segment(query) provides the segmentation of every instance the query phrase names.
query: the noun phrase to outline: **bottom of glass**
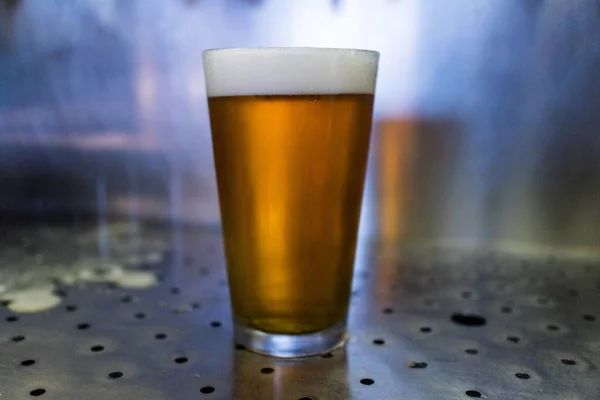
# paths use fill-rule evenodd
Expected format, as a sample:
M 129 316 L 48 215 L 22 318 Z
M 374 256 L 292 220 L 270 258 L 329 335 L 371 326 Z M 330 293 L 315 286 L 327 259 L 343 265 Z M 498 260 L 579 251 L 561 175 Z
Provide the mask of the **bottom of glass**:
M 313 333 L 296 335 L 268 333 L 244 326 L 236 324 L 235 329 L 235 335 L 236 343 L 243 345 L 249 350 L 261 354 L 281 358 L 294 358 L 314 356 L 326 353 L 344 345 L 347 341 L 346 328 L 346 323 L 341 323 L 325 330 Z

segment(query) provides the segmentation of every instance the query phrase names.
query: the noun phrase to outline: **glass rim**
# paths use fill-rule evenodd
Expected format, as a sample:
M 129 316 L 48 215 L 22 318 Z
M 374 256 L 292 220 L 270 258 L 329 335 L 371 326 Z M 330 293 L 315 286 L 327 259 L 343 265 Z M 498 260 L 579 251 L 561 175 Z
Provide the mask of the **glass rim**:
M 328 47 L 295 46 L 251 46 L 249 47 L 234 47 L 212 48 L 206 49 L 202 51 L 203 55 L 218 53 L 232 53 L 248 51 L 264 52 L 265 51 L 276 51 L 280 52 L 299 51 L 318 52 L 327 53 L 333 53 L 337 52 L 342 53 L 355 53 L 370 54 L 379 57 L 381 52 L 375 50 L 363 49 L 358 48 Z

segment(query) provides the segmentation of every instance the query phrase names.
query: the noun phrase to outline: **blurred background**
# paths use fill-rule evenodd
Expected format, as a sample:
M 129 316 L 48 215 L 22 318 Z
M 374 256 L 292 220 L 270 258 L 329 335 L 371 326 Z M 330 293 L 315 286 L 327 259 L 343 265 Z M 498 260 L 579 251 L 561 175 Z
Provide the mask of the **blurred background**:
M 219 214 L 202 66 L 202 51 L 206 48 L 252 46 L 301 46 L 370 48 L 381 52 L 371 155 L 361 226 L 361 237 L 386 243 L 440 245 L 534 253 L 600 254 L 600 3 L 593 0 L 490 0 L 483 2 L 467 0 L 145 0 L 0 0 L 0 209 L 2 218 L 44 221 L 46 217 L 59 215 L 73 221 L 88 215 L 98 221 L 117 217 L 133 221 L 148 220 L 218 229 Z

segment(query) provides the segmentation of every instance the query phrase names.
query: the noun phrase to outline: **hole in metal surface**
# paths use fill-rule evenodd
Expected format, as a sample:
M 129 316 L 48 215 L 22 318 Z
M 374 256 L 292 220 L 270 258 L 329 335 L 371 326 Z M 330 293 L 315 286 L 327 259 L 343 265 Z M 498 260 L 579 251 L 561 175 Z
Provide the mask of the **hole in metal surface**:
M 261 371 L 262 374 L 270 374 L 274 372 L 274 369 L 269 367 L 264 367 L 266 368 L 262 368 Z
M 25 336 L 19 335 L 17 336 L 15 336 L 11 338 L 12 341 L 16 343 L 20 342 L 25 340 Z
M 158 340 L 163 340 L 167 338 L 167 335 L 163 333 L 157 333 L 159 334 L 155 334 L 155 338 Z
M 412 362 L 407 366 L 412 369 L 423 369 L 427 368 L 428 364 L 424 362 Z
M 85 330 L 90 328 L 90 324 L 88 323 L 81 323 L 77 325 L 77 329 L 81 330 Z
M 512 307 L 508 306 L 503 306 L 501 309 L 502 312 L 508 314 L 508 313 L 512 313 L 513 311 Z
M 367 386 L 373 385 L 375 383 L 373 379 L 367 378 L 365 378 L 360 380 L 360 383 Z
M 9 316 L 5 318 L 6 322 L 15 322 L 19 320 L 19 318 L 15 316 Z
M 312 397 L 305 396 L 298 399 L 299 400 L 314 400 L 314 398 Z
M 246 350 L 246 347 L 244 345 L 240 344 L 236 344 L 235 348 L 238 350 Z
M 527 283 L 531 285 L 535 285 L 539 282 L 537 278 L 533 277 L 530 277 L 527 279 Z
M 54 291 L 53 289 L 53 294 L 59 297 L 63 298 L 67 297 L 67 292 L 65 290 L 61 289 L 55 289 Z
M 46 390 L 42 388 L 40 388 L 38 389 L 32 390 L 30 393 L 30 395 L 35 397 L 40 396 L 46 393 Z
M 543 297 L 538 297 L 537 299 L 537 303 L 540 305 L 547 305 L 549 304 L 549 300 L 547 298 Z
M 477 355 L 479 353 L 478 349 L 470 348 L 469 349 L 465 349 L 465 353 L 472 355 Z
M 561 359 L 561 362 L 566 365 L 572 366 L 577 364 L 575 360 L 569 359 Z
M 381 339 L 374 339 L 373 342 L 373 344 L 378 345 L 383 345 L 385 344 L 385 340 Z
M 321 357 L 326 359 L 334 357 L 333 356 L 333 354 L 331 353 L 325 353 L 327 354 L 323 354 Z
M 381 311 L 385 314 L 393 314 L 395 309 L 387 307 L 389 308 L 385 308 Z
M 428 327 L 421 327 L 420 330 L 420 332 L 424 333 L 428 333 L 432 332 L 432 328 Z
M 203 394 L 210 394 L 214 392 L 215 390 L 215 388 L 211 386 L 205 386 L 200 389 L 200 392 Z
M 170 290 L 170 293 L 174 295 L 176 295 L 180 294 L 180 289 L 176 287 L 172 287 Z
M 474 390 L 468 390 L 464 393 L 469 397 L 476 398 L 481 398 L 482 396 L 481 392 Z
M 428 307 L 431 307 L 436 305 L 436 301 L 431 299 L 426 299 L 423 304 Z
M 584 320 L 592 322 L 596 320 L 596 317 L 593 315 L 589 314 L 585 314 L 584 316 L 583 314 L 583 318 Z
M 498 283 L 496 286 L 496 291 L 500 293 L 506 292 L 508 289 L 508 285 L 507 285 L 503 283 Z
M 132 297 L 128 295 L 126 295 L 121 298 L 121 302 L 126 303 L 130 303 L 132 301 Z
M 111 379 L 117 379 L 122 377 L 123 375 L 123 373 L 118 371 L 116 371 L 108 374 L 108 378 Z
M 221 326 L 221 322 L 217 321 L 214 321 L 210 323 L 211 327 L 215 327 L 216 328 Z
M 73 305 L 68 305 L 64 307 L 67 312 L 73 312 L 77 310 L 78 308 L 77 306 Z
M 35 360 L 27 359 L 29 360 L 25 360 L 21 362 L 21 365 L 24 366 L 30 366 L 34 364 L 35 364 Z
M 515 343 L 515 344 L 520 342 L 520 338 L 517 336 L 507 336 L 507 340 L 513 343 Z
M 530 375 L 526 373 L 516 373 L 515 376 L 520 379 L 526 379 L 524 380 L 530 379 Z
M 137 313 L 133 316 L 137 319 L 144 319 L 146 318 L 146 314 L 141 312 Z
M 90 350 L 93 352 L 100 352 L 104 350 L 104 347 L 100 345 L 95 345 L 90 348 Z
M 478 327 L 486 325 L 486 318 L 482 316 L 474 314 L 468 314 L 456 313 L 451 315 L 451 321 L 457 324 L 470 327 Z
M 191 308 L 194 309 L 199 309 L 201 308 L 201 304 L 197 302 L 192 302 L 194 303 L 190 303 Z
M 178 357 L 174 359 L 174 361 L 175 363 L 180 364 L 186 363 L 188 362 L 188 358 L 186 357 Z
M 556 332 L 560 330 L 560 327 L 556 325 L 550 324 L 551 325 L 547 325 L 546 329 L 549 331 L 551 331 Z
M 176 307 L 172 309 L 172 312 L 175 314 L 184 314 L 189 312 L 189 310 L 185 305 L 181 305 L 183 306 Z

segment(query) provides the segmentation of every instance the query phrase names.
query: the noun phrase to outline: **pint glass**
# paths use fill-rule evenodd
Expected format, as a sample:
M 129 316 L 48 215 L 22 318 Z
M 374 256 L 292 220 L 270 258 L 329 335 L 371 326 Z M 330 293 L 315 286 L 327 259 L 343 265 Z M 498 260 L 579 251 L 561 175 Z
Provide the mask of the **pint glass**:
M 378 53 L 365 50 L 301 48 L 243 48 L 208 50 L 203 54 L 218 190 L 236 341 L 253 351 L 278 357 L 299 357 L 320 354 L 344 344 L 346 337 L 346 322 L 363 188 L 368 154 L 378 57 Z

